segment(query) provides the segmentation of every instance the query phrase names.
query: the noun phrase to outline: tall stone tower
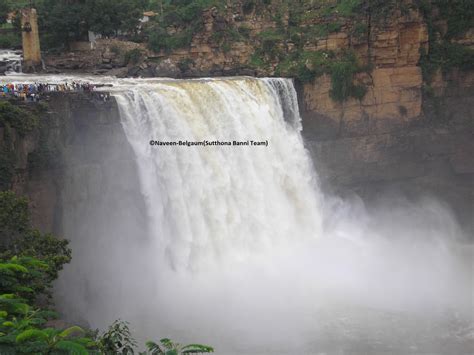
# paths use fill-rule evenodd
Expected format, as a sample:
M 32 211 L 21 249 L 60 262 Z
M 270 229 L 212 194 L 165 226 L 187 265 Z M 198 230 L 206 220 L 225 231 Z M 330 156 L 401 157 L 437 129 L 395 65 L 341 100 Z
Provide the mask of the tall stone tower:
M 25 71 L 33 71 L 41 66 L 41 59 L 40 44 L 36 9 L 32 8 L 26 8 L 21 10 L 22 41 L 23 49 L 23 67 Z

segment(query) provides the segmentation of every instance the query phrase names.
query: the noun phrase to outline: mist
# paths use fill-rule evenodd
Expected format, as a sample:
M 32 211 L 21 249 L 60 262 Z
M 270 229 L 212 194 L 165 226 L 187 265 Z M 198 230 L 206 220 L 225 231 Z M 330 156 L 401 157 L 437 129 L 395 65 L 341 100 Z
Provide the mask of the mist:
M 333 353 L 375 354 L 388 350 L 400 353 L 417 352 L 421 343 L 427 349 L 437 349 L 443 338 L 459 334 L 472 342 L 473 304 L 473 250 L 449 208 L 429 195 L 414 201 L 399 195 L 382 196 L 376 204 L 366 206 L 359 197 L 339 198 L 322 190 L 317 177 L 318 163 L 312 162 L 301 137 L 301 125 L 295 92 L 290 79 L 228 79 L 230 80 L 145 82 L 139 84 L 117 83 L 114 95 L 119 106 L 123 132 L 117 133 L 117 149 L 112 160 L 108 152 L 98 153 L 97 158 L 103 162 L 100 172 L 82 167 L 84 175 L 72 170 L 63 188 L 64 232 L 71 240 L 74 260 L 66 268 L 57 284 L 56 300 L 66 317 L 102 329 L 119 317 L 128 321 L 139 340 L 156 340 L 167 337 L 183 342 L 199 342 L 214 345 L 218 354 Z M 169 141 L 180 139 L 199 141 L 205 139 L 244 140 L 256 138 L 270 141 L 270 148 L 155 148 L 146 144 L 151 139 Z

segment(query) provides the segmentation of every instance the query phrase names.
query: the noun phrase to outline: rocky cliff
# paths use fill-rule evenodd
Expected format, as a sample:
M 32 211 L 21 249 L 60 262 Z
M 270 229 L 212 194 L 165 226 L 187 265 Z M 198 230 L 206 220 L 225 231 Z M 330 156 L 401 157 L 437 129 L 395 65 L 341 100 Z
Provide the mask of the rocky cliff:
M 310 130 L 320 137 L 350 136 L 386 132 L 406 126 L 423 119 L 424 96 L 429 93 L 438 97 L 443 96 L 443 90 L 454 80 L 461 80 L 456 84 L 462 90 L 473 87 L 474 33 L 471 23 L 463 23 L 473 16 L 468 14 L 468 6 L 459 1 L 449 4 L 442 1 L 404 0 L 375 1 L 349 0 L 312 1 L 230 1 L 226 6 L 204 9 L 191 24 L 167 25 L 166 16 L 179 16 L 173 12 L 154 22 L 148 33 L 164 32 L 158 40 L 150 39 L 147 44 L 130 42 L 116 39 L 98 39 L 91 50 L 90 44 L 75 43 L 72 47 L 76 51 L 48 57 L 47 63 L 52 70 L 79 70 L 122 76 L 145 76 L 196 77 L 230 75 L 286 76 L 295 77 L 300 84 L 301 106 L 305 121 Z M 175 44 L 192 29 L 188 45 Z
M 33 224 L 44 231 L 53 231 L 59 235 L 72 229 L 64 225 L 64 220 L 80 223 L 80 216 L 86 213 L 93 213 L 90 206 L 99 206 L 95 202 L 104 200 L 99 196 L 115 190 L 114 197 L 126 200 L 127 192 L 137 188 L 138 183 L 130 185 L 123 181 L 134 181 L 132 174 L 136 171 L 132 152 L 126 142 L 115 101 L 111 100 L 106 102 L 93 93 L 49 93 L 47 100 L 47 110 L 40 113 L 38 118 L 39 124 L 27 134 L 22 135 L 14 129 L 10 130 L 8 140 L 5 135 L 5 129 L 0 129 L 0 148 L 5 149 L 8 142 L 15 155 L 13 161 L 14 173 L 3 189 L 12 189 L 18 193 L 29 197 Z M 109 180 L 117 182 L 117 186 L 106 186 L 103 177 L 110 172 L 109 166 L 114 166 L 114 171 L 122 171 L 123 175 Z M 77 225 L 78 234 L 85 227 Z M 65 219 L 65 215 L 73 216 Z M 39 104 L 29 104 L 34 107 Z M 83 207 L 87 203 L 88 208 Z

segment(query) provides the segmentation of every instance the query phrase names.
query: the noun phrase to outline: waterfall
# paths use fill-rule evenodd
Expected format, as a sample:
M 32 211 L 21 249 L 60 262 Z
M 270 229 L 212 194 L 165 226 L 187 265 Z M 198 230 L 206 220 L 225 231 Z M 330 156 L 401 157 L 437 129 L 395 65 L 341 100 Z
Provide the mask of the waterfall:
M 132 330 L 140 342 L 168 337 L 183 342 L 200 342 L 214 345 L 220 354 L 368 354 L 413 352 L 406 334 L 415 334 L 430 346 L 454 329 L 467 336 L 461 324 L 472 324 L 472 251 L 457 244 L 461 232 L 454 219 L 442 204 L 431 198 L 414 202 L 395 198 L 384 199 L 377 208 L 368 209 L 359 198 L 342 199 L 323 192 L 318 182 L 318 163 L 312 162 L 301 135 L 302 126 L 296 93 L 291 80 L 272 78 L 225 78 L 190 80 L 152 79 L 78 78 L 50 76 L 48 82 L 82 80 L 113 85 L 106 88 L 116 100 L 120 117 L 115 127 L 88 124 L 88 110 L 75 116 L 78 128 L 67 151 L 67 159 L 61 182 L 62 225 L 65 236 L 71 240 L 73 259 L 62 273 L 56 288 L 56 301 L 66 318 L 102 330 L 118 318 L 130 321 Z M 28 77 L 41 83 L 45 77 Z
M 161 257 L 166 258 L 173 268 L 194 268 L 207 261 L 219 258 L 244 258 L 262 248 L 268 248 L 292 239 L 299 240 L 317 238 L 321 232 L 320 199 L 310 157 L 305 149 L 300 133 L 301 127 L 296 94 L 290 79 L 243 79 L 176 82 L 172 81 L 149 85 L 143 84 L 115 94 L 120 109 L 123 128 L 136 155 L 142 193 L 146 202 L 151 241 Z M 201 142 L 205 140 L 232 144 L 201 146 L 150 146 L 149 141 L 166 142 Z M 252 142 L 268 141 L 268 146 L 252 145 Z M 237 146 L 234 142 L 250 143 Z

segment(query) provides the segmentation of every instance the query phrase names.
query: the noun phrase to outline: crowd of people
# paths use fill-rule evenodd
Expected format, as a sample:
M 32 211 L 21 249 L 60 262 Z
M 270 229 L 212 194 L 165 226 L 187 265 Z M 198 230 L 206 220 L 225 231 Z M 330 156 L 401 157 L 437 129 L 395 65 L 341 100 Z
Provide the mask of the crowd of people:
M 28 83 L 30 84 L 14 83 L 0 84 L 1 94 L 4 97 L 10 97 L 12 96 L 22 98 L 26 101 L 36 102 L 40 100 L 43 94 L 47 93 L 56 92 L 93 92 L 96 88 L 95 84 L 85 83 L 73 82 L 71 83 L 59 83 L 55 84 L 43 83 Z

